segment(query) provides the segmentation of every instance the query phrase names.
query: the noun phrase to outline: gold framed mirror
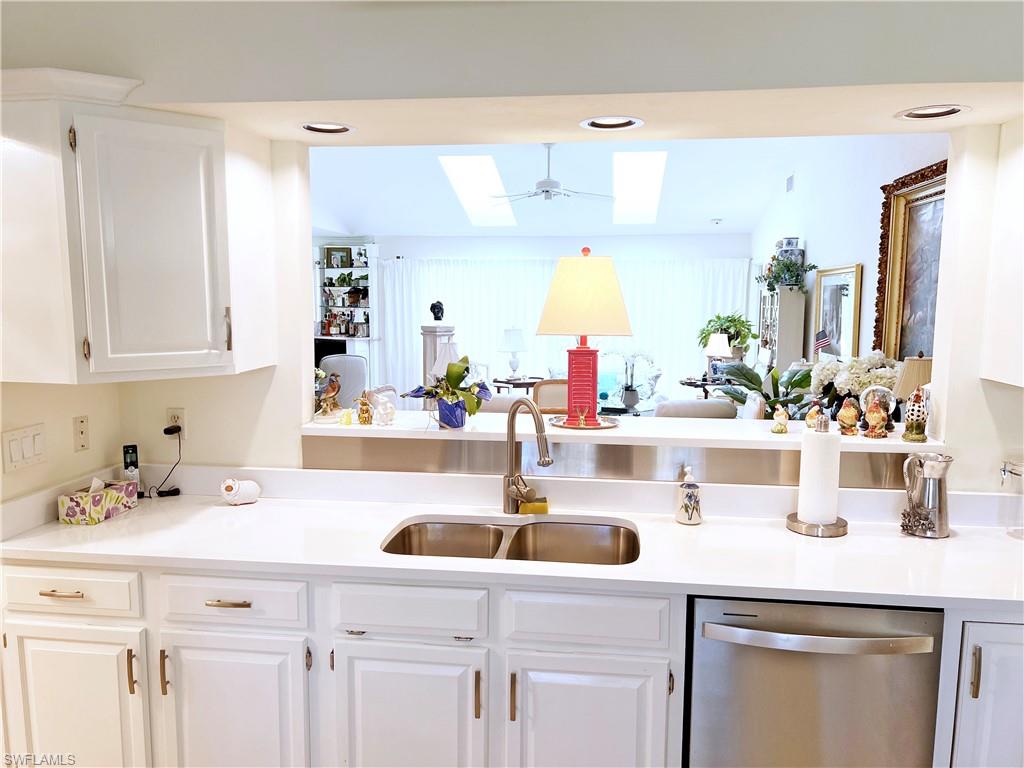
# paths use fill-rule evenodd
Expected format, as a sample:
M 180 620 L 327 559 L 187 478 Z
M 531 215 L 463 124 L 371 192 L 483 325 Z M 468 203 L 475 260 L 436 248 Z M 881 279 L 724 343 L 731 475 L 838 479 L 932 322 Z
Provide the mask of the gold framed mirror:
M 873 348 L 882 350 L 887 357 L 899 359 L 932 354 L 942 222 L 943 218 L 947 162 L 943 160 L 897 179 L 881 188 L 884 195 L 881 219 L 881 232 Z
M 814 330 L 815 336 L 822 330 L 827 334 L 827 342 L 822 346 L 814 342 L 814 359 L 834 359 L 847 360 L 859 354 L 859 341 L 862 264 L 816 270 Z

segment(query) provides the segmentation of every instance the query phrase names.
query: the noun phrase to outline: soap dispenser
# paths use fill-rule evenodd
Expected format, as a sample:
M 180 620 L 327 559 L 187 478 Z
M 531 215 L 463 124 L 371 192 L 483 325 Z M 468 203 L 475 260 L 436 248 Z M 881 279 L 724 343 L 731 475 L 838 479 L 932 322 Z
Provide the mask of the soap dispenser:
M 702 517 L 700 499 L 700 486 L 695 482 L 690 465 L 684 468 L 684 482 L 677 488 L 676 511 L 675 516 L 678 523 L 685 525 L 697 525 L 702 523 Z

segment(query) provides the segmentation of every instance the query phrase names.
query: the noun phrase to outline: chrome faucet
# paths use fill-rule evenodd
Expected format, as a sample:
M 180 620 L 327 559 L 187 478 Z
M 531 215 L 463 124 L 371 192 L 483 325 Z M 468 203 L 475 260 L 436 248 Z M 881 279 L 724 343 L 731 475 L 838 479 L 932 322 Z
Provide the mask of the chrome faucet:
M 554 462 L 550 456 L 546 431 L 542 415 L 534 402 L 530 399 L 523 397 L 514 401 L 509 410 L 508 414 L 506 440 L 507 458 L 507 466 L 503 481 L 503 513 L 508 514 L 518 514 L 521 503 L 535 501 L 537 492 L 527 484 L 521 473 L 521 456 L 516 449 L 516 417 L 519 411 L 525 407 L 533 417 L 539 457 L 536 465 L 544 467 L 549 466 Z

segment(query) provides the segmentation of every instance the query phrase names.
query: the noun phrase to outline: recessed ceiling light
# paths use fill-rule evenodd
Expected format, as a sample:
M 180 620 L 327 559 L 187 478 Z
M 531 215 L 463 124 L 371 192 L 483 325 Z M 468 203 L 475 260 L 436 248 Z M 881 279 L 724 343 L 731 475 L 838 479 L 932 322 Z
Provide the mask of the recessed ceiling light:
M 455 156 L 439 156 L 439 161 L 471 224 L 475 226 L 516 226 L 517 222 L 509 201 L 505 196 L 506 190 L 492 155 L 457 155 Z
M 646 152 L 613 152 L 613 223 L 618 225 L 625 224 L 655 224 L 657 219 L 667 155 L 666 151 L 650 151 Z
M 621 115 L 601 116 L 589 118 L 580 122 L 581 127 L 592 130 L 605 131 L 618 131 L 627 130 L 643 126 L 644 121 L 639 118 Z
M 352 130 L 351 126 L 333 122 L 310 122 L 302 125 L 303 129 L 314 133 L 339 134 L 350 132 Z
M 901 119 L 913 120 L 934 119 L 949 117 L 971 109 L 963 105 L 949 104 L 940 104 L 938 105 L 930 105 L 913 108 L 899 112 L 896 116 Z
M 717 226 L 718 225 L 722 224 L 723 220 L 724 219 L 718 218 L 712 218 L 711 220 L 710 218 L 710 223 Z

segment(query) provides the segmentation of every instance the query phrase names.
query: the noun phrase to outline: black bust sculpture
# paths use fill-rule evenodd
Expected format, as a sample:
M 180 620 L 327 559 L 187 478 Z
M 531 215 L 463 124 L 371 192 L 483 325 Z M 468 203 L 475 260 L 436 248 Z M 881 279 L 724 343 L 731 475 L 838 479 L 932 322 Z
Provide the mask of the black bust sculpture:
M 429 308 L 435 321 L 440 321 L 443 319 L 444 311 L 444 307 L 441 301 L 438 300 L 432 303 Z

